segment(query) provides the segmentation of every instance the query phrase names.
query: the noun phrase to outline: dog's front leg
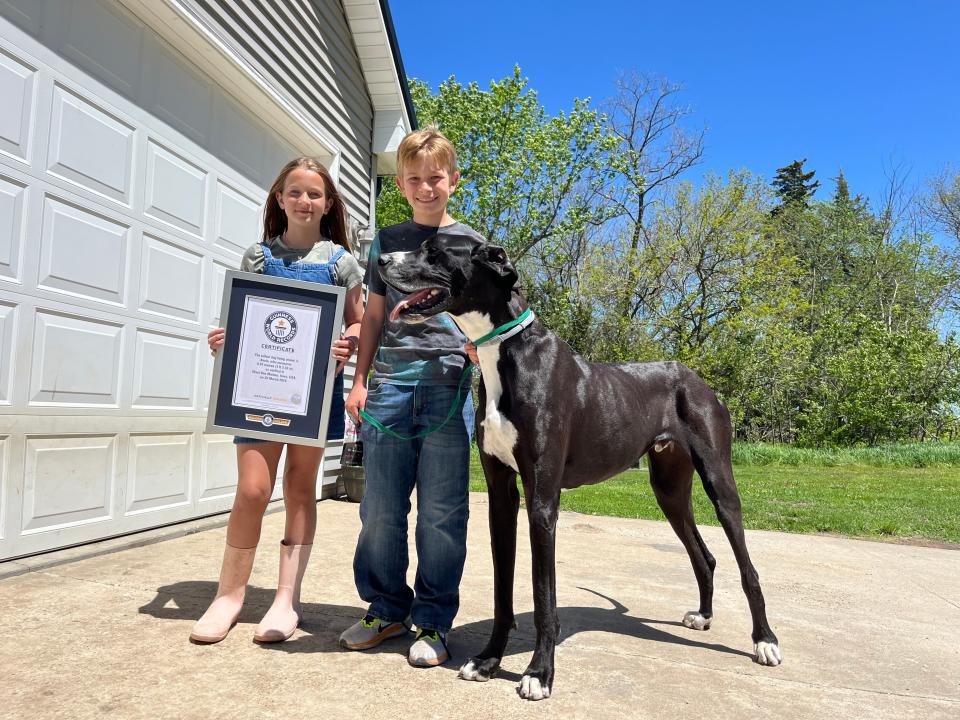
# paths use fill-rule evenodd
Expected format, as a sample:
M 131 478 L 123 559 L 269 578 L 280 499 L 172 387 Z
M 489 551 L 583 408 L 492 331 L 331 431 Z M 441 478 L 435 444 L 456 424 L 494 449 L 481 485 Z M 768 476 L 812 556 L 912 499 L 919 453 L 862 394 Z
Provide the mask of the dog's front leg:
M 480 453 L 488 488 L 489 522 L 494 571 L 494 621 L 492 633 L 486 646 L 480 654 L 470 659 L 460 670 L 460 677 L 467 680 L 486 681 L 493 677 L 499 669 L 511 630 L 515 627 L 513 599 L 519 493 L 516 482 L 516 473 L 498 460 Z
M 531 542 L 534 598 L 534 621 L 537 635 L 535 649 L 530 663 L 524 672 L 518 691 L 521 697 L 531 700 L 549 699 L 552 690 L 554 678 L 554 651 L 561 631 L 557 614 L 555 557 L 556 531 L 559 509 L 559 484 L 555 482 L 542 482 L 540 472 L 532 488 L 524 483 Z

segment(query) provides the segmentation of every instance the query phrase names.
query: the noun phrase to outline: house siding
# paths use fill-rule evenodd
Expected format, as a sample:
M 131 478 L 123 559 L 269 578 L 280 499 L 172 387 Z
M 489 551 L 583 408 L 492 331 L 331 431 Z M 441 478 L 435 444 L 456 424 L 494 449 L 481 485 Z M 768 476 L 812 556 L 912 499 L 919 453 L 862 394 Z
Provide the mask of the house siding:
M 207 0 L 186 0 L 185 4 L 216 28 L 224 41 L 270 83 L 279 94 L 313 120 L 340 150 L 338 186 L 345 198 L 351 215 L 363 224 L 370 223 L 374 111 L 342 5 L 338 0 L 291 0 L 281 3 L 256 0 L 215 1 Z

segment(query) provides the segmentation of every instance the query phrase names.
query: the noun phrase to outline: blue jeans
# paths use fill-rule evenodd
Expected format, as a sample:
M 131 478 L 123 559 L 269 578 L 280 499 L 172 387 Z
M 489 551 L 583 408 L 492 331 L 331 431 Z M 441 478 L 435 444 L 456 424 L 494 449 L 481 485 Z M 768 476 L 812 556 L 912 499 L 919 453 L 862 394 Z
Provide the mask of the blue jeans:
M 360 597 L 369 604 L 368 613 L 385 621 L 402 621 L 409 615 L 418 627 L 447 633 L 459 608 L 459 590 L 466 554 L 466 536 L 469 507 L 469 435 L 462 405 L 472 402 L 467 391 L 449 422 L 441 430 L 415 440 L 398 440 L 364 422 L 360 430 L 364 445 L 365 490 L 360 509 L 362 525 L 354 561 L 355 580 Z M 370 390 L 365 410 L 396 433 L 409 436 L 439 424 L 447 414 L 456 395 L 456 386 L 420 385 L 398 385 L 383 382 Z M 407 585 L 408 551 L 407 517 L 411 508 L 410 496 L 415 487 L 417 491 L 416 549 L 419 561 L 413 590 Z

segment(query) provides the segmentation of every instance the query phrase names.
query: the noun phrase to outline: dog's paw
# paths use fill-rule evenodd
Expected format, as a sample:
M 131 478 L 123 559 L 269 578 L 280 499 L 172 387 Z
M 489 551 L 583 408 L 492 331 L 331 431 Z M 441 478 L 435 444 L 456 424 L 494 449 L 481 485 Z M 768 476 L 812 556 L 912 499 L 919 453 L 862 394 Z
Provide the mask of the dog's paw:
M 697 630 L 709 630 L 712 621 L 712 618 L 705 617 L 697 611 L 688 611 L 684 616 L 682 622 L 685 627 Z
M 491 679 L 498 672 L 500 665 L 500 661 L 496 658 L 489 658 L 485 660 L 478 658 L 472 658 L 460 668 L 459 675 L 461 679 L 481 682 L 485 682 Z
M 548 684 L 542 684 L 541 679 L 530 675 L 524 675 L 521 680 L 521 684 L 517 688 L 520 697 L 529 700 L 540 700 L 550 698 L 551 690 Z
M 762 641 L 755 643 L 756 660 L 760 665 L 773 666 L 781 665 L 782 659 L 778 643 L 774 643 Z

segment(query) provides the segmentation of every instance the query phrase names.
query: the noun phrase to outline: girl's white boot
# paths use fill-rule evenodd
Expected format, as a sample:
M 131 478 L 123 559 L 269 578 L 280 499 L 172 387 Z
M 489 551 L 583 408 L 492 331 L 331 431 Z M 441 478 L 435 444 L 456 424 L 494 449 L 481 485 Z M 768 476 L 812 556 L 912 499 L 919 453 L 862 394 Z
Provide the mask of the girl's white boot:
M 272 605 L 255 630 L 254 640 L 260 642 L 281 642 L 293 635 L 301 620 L 300 594 L 302 579 L 310 557 L 312 545 L 291 545 L 282 540 L 281 544 L 278 588 Z
M 215 643 L 224 639 L 237 620 L 244 600 L 247 582 L 250 576 L 257 547 L 245 548 L 237 548 L 227 544 L 224 553 L 217 594 L 211 604 L 194 626 L 190 638 L 195 641 L 205 643 Z

